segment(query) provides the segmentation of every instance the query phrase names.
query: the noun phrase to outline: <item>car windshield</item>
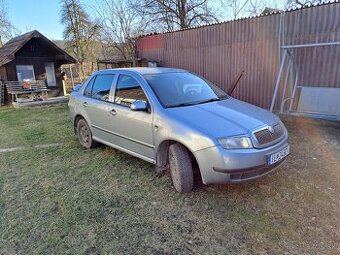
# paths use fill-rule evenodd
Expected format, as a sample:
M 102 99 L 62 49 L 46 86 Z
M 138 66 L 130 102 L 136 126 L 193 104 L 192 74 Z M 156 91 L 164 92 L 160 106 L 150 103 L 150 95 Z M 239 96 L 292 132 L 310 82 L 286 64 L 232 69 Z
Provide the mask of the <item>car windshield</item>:
M 208 81 L 198 76 L 188 72 L 171 72 L 173 73 L 168 73 L 148 74 L 144 76 L 159 100 L 163 106 L 167 108 L 185 106 L 199 104 L 215 101 L 217 101 L 228 98 L 228 95 L 222 90 L 215 85 Z

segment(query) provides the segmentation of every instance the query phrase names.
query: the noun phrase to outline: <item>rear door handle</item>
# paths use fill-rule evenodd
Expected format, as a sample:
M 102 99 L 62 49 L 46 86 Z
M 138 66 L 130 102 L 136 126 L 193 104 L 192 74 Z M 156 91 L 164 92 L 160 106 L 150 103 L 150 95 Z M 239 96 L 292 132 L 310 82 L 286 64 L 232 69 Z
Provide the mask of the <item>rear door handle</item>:
M 86 103 L 85 101 L 82 105 L 85 107 L 89 106 L 88 105 L 87 101 Z
M 117 113 L 115 109 L 111 109 L 110 112 L 110 114 L 114 116 L 118 114 Z

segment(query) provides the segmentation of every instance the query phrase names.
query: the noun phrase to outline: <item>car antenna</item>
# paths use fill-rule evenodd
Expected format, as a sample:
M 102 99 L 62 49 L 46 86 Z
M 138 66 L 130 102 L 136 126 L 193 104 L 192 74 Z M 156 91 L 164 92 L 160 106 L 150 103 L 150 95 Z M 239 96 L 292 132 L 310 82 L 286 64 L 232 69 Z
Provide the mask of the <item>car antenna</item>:
M 230 95 L 232 94 L 235 89 L 237 85 L 241 79 L 245 71 L 246 70 L 241 70 L 243 71 L 240 71 L 238 75 L 234 81 L 233 82 L 231 86 L 228 90 L 227 94 Z

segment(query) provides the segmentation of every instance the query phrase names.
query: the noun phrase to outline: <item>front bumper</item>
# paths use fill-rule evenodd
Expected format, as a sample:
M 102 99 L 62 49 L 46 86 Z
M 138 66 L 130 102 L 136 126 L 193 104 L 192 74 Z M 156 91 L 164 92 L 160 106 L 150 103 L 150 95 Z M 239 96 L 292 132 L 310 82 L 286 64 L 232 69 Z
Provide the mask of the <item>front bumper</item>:
M 270 166 L 267 165 L 267 157 L 272 154 L 278 152 L 288 146 L 288 138 L 286 137 L 278 143 L 266 148 L 258 149 L 244 149 L 230 150 L 224 149 L 220 146 L 216 146 L 194 152 L 194 155 L 198 163 L 202 177 L 203 183 L 207 184 L 238 183 L 250 181 L 266 175 L 273 171 L 280 164 L 284 161 L 284 159 Z

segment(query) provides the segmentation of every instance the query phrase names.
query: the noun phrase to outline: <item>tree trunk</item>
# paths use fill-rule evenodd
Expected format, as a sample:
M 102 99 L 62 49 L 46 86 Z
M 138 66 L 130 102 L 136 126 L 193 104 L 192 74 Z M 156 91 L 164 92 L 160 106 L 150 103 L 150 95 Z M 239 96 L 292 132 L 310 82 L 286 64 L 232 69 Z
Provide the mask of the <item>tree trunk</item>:
M 84 62 L 82 61 L 77 62 L 79 63 L 79 77 L 81 81 L 82 82 L 83 82 L 84 72 L 83 66 Z
M 186 0 L 178 0 L 177 3 L 178 7 L 178 11 L 179 15 L 180 25 L 181 29 L 186 28 L 187 28 L 186 19 L 187 14 L 186 11 Z

